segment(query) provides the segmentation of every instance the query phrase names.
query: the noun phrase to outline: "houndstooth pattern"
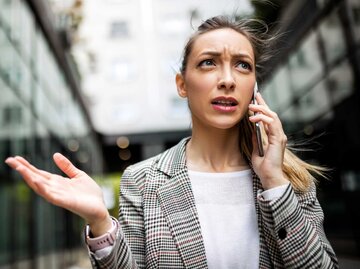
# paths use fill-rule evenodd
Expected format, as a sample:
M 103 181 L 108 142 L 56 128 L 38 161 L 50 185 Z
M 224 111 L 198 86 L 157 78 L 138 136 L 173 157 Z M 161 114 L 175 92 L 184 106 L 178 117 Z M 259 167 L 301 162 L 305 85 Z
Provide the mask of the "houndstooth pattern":
M 129 167 L 125 172 L 121 180 L 119 220 L 122 228 L 118 231 L 116 245 L 109 255 L 99 260 L 90 252 L 90 260 L 94 269 L 105 268 L 162 268 L 166 269 L 179 268 L 207 268 L 205 250 L 193 195 L 185 161 L 185 147 L 188 137 L 174 147 L 157 156 Z M 306 194 L 294 192 L 290 184 L 281 198 L 270 202 L 257 197 L 257 193 L 262 190 L 260 180 L 253 171 L 253 187 L 260 237 L 260 249 L 259 268 L 338 268 L 337 258 L 325 235 L 323 228 L 324 215 L 316 196 L 316 189 L 314 185 Z M 286 230 L 286 238 L 280 239 L 279 230 Z

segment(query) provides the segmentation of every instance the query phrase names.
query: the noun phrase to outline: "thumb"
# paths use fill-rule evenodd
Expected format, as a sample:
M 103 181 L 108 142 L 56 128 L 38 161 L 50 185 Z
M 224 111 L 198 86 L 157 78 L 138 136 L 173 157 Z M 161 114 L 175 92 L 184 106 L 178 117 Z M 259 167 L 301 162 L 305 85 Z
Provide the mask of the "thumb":
M 61 171 L 62 170 L 69 178 L 73 178 L 77 176 L 82 171 L 75 167 L 66 157 L 59 153 L 55 153 L 53 156 L 54 161 Z

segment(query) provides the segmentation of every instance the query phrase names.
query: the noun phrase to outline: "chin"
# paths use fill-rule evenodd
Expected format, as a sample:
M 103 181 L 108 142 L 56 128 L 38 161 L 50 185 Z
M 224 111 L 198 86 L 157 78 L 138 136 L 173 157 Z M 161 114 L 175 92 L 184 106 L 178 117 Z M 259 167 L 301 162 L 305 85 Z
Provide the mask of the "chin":
M 224 130 L 229 130 L 234 128 L 238 126 L 240 121 L 239 117 L 233 117 L 225 116 L 227 117 L 222 117 L 216 116 L 218 117 L 214 117 L 202 118 L 202 119 L 194 117 L 192 118 L 193 126 L 198 126 L 200 127 L 200 128 Z M 204 127 L 202 127 L 199 126 L 203 126 Z
M 223 130 L 232 129 L 238 126 L 239 122 L 240 121 L 219 121 L 217 122 L 213 122 L 211 125 L 215 128 Z

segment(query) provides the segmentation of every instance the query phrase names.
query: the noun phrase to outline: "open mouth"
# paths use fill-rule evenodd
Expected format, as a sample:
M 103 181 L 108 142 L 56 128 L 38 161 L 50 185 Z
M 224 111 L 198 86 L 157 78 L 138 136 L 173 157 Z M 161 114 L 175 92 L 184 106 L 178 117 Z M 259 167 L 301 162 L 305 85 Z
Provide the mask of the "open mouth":
M 238 105 L 238 104 L 237 100 L 231 97 L 230 98 L 220 97 L 215 99 L 210 102 L 214 105 L 218 106 L 231 107 Z
M 212 101 L 213 106 L 214 105 L 227 106 L 231 107 L 229 106 L 236 106 L 237 104 L 237 102 L 226 100 L 215 100 L 217 101 Z

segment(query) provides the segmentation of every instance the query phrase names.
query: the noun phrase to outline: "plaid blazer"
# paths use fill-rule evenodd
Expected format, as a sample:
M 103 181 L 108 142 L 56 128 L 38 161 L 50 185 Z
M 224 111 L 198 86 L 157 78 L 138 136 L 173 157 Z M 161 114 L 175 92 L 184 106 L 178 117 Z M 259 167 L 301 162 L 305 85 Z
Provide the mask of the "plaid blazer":
M 207 268 L 206 256 L 197 212 L 185 161 L 185 146 L 189 138 L 182 140 L 179 144 L 159 155 L 129 167 L 125 171 L 121 180 L 120 201 L 120 215 L 119 219 L 121 227 L 117 234 L 117 240 L 110 254 L 98 261 L 91 252 L 90 257 L 93 268 L 197 268 Z M 314 185 L 307 193 L 297 193 L 289 186 L 282 197 L 270 202 L 257 198 L 257 193 L 262 190 L 260 180 L 253 171 L 253 192 L 257 214 L 260 239 L 259 268 L 338 268 L 337 258 L 324 233 L 323 224 L 324 215 L 316 196 L 316 190 Z

